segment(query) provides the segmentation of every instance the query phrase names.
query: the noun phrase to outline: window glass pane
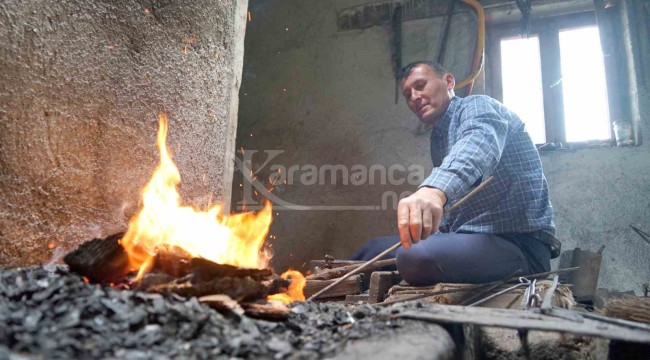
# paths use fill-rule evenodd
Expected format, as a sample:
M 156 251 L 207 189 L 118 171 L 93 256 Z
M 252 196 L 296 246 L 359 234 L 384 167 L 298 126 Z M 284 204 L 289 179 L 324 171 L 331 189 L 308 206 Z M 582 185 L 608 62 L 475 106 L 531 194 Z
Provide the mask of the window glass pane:
M 501 41 L 502 83 L 504 105 L 519 115 L 526 125 L 526 128 L 535 144 L 546 143 L 541 70 L 541 62 L 538 37 L 531 37 L 527 39 L 509 39 Z
M 568 142 L 609 139 L 611 137 L 606 83 L 602 52 L 598 30 L 596 26 L 584 28 L 560 31 L 559 35 L 560 45 L 565 124 L 566 128 L 566 138 Z

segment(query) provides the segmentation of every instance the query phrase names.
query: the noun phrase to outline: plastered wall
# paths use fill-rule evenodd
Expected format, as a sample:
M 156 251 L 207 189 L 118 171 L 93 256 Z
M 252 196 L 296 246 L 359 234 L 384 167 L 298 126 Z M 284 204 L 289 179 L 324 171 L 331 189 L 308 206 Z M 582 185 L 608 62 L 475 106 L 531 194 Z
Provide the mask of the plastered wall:
M 0 3 L 0 119 L 0 267 L 22 266 L 46 262 L 86 240 L 124 230 L 129 218 L 137 208 L 140 190 L 149 178 L 158 161 L 156 145 L 157 113 L 165 111 L 170 121 L 168 143 L 182 176 L 181 192 L 186 203 L 205 206 L 209 200 L 230 202 L 234 145 L 247 1 L 98 1 L 84 0 L 20 1 L 8 0 Z
M 276 199 L 307 208 L 303 210 L 280 210 L 275 212 L 271 232 L 276 268 L 298 267 L 310 259 L 320 259 L 326 254 L 341 258 L 348 257 L 368 238 L 396 233 L 395 201 L 403 192 L 414 190 L 420 182 L 415 171 L 408 171 L 410 166 L 418 165 L 427 176 L 430 171 L 429 134 L 407 108 L 400 94 L 395 104 L 395 82 L 391 54 L 392 34 L 390 24 L 345 32 L 337 32 L 336 14 L 340 9 L 364 3 L 359 1 L 307 1 L 298 3 L 279 1 L 255 1 L 250 4 L 252 20 L 248 25 L 245 46 L 244 69 L 240 101 L 237 149 L 260 151 L 252 159 L 257 178 L 263 180 L 272 175 L 271 164 L 284 165 L 288 170 L 293 164 L 301 167 L 293 173 L 293 184 L 278 183 L 272 188 Z M 444 17 L 407 21 L 403 25 L 403 63 L 436 56 L 441 42 Z M 468 73 L 475 44 L 476 23 L 468 10 L 454 16 L 445 62 L 452 71 L 463 77 Z M 334 177 L 327 171 L 311 185 L 306 166 L 313 166 L 320 171 L 327 165 L 347 168 L 347 176 L 339 170 Z M 244 196 L 241 184 L 246 184 L 240 171 L 235 171 L 232 208 L 236 208 Z M 368 177 L 353 184 L 355 166 L 366 167 Z M 267 150 L 282 150 L 267 165 Z M 403 166 L 406 171 L 394 170 L 392 182 L 388 175 L 390 166 Z M 383 179 L 380 170 L 370 175 L 372 166 L 386 170 Z M 474 88 L 481 92 L 481 84 Z M 302 174 L 307 181 L 301 182 Z

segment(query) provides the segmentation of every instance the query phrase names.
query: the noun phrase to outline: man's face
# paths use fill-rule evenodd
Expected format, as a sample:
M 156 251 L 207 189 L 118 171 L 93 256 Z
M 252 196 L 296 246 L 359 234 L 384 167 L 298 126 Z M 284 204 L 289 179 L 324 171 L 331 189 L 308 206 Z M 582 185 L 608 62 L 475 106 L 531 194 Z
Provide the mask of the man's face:
M 424 123 L 432 125 L 437 125 L 448 107 L 452 97 L 452 92 L 455 82 L 452 75 L 448 73 L 440 76 L 429 66 L 425 64 L 420 64 L 413 68 L 412 72 L 402 81 L 402 93 L 406 100 L 408 106 L 418 117 Z

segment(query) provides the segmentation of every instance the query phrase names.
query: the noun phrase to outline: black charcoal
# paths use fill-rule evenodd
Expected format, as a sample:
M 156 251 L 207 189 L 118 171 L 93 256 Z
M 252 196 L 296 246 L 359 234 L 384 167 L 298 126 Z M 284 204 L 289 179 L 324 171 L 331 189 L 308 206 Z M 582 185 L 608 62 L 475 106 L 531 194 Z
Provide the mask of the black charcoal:
M 390 310 L 377 310 L 370 306 L 351 307 L 342 304 L 305 302 L 292 304 L 289 318 L 285 321 L 273 322 L 242 317 L 226 317 L 193 298 L 187 299 L 176 294 L 157 294 L 86 283 L 81 277 L 59 268 L 49 272 L 42 268 L 0 270 L 0 323 L 5 325 L 0 327 L 0 359 L 64 359 L 75 358 L 120 359 L 319 359 L 332 356 L 345 347 L 346 342 L 390 331 L 398 322 L 389 320 Z

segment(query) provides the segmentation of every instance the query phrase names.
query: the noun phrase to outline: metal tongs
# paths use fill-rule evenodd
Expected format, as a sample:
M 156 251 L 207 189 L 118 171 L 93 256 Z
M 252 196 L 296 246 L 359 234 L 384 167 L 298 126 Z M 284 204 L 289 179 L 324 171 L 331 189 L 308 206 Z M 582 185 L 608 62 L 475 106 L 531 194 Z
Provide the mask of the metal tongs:
M 542 300 L 540 295 L 536 293 L 536 283 L 537 279 L 534 279 L 531 281 L 524 278 L 520 278 L 528 281 L 528 286 L 525 291 L 522 299 L 521 306 L 521 310 L 529 310 L 535 307 L 540 307 Z

